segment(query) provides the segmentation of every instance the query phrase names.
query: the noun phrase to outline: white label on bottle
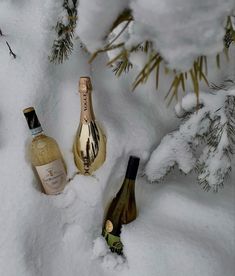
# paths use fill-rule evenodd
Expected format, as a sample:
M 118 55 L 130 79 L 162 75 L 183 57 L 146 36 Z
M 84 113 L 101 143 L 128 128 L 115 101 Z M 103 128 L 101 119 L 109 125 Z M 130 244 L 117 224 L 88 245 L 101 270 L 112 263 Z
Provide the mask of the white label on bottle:
M 61 159 L 60 159 L 53 161 L 45 165 L 40 166 L 36 166 L 36 169 L 38 174 L 46 193 L 49 194 L 57 194 L 61 192 L 64 188 L 66 183 L 66 172 L 63 163 Z
M 43 132 L 42 128 L 40 125 L 39 127 L 31 129 L 31 132 L 33 136 L 35 136 L 40 133 Z

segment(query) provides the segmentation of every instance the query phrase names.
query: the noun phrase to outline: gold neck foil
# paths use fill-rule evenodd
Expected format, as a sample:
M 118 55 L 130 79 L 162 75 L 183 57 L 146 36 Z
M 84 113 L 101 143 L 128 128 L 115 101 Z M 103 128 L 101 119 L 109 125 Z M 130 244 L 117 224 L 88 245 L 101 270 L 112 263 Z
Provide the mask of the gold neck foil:
M 81 123 L 87 124 L 94 120 L 95 120 L 94 112 L 93 111 L 91 94 L 92 88 L 91 81 L 89 77 L 81 77 L 79 81 L 79 88 L 81 103 L 81 112 L 80 119 Z
M 79 89 L 80 93 L 87 92 L 89 93 L 90 91 L 91 93 L 92 87 L 91 81 L 89 77 L 80 77 L 79 84 Z

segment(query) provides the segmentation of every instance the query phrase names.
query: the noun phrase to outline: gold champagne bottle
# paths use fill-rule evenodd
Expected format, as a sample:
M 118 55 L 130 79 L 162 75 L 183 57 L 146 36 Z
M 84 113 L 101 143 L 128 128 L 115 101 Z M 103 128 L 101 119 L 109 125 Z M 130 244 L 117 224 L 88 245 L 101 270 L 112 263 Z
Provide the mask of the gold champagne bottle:
M 135 197 L 135 181 L 138 169 L 139 163 L 139 158 L 134 156 L 130 156 L 125 177 L 124 181 L 119 191 L 114 198 L 111 203 L 105 216 L 102 234 L 106 240 L 112 252 L 115 252 L 121 255 L 123 250 L 123 245 L 120 239 L 121 228 L 123 224 L 127 224 L 136 219 L 137 213 Z
M 61 153 L 59 147 L 57 143 L 53 138 L 46 136 L 43 132 L 42 128 L 35 111 L 33 107 L 30 107 L 23 110 L 25 116 L 33 137 L 32 142 L 30 148 L 30 153 L 31 161 L 33 166 L 36 170 L 42 185 L 46 194 L 53 195 L 58 194 L 62 192 L 66 184 L 66 175 L 67 177 L 66 167 Z
M 106 139 L 99 125 L 95 120 L 92 104 L 92 100 L 91 96 L 92 88 L 91 82 L 89 77 L 81 77 L 79 81 L 79 88 L 81 103 L 81 107 L 80 122 L 74 142 L 73 147 L 74 160 L 77 167 L 80 173 L 86 175 L 90 175 L 96 170 L 104 163 L 106 156 Z

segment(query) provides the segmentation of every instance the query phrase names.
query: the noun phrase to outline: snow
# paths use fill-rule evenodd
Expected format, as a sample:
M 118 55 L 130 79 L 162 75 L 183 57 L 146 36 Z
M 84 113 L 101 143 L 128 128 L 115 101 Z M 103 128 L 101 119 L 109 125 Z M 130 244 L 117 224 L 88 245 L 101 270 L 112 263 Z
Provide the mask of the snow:
M 104 46 L 103 43 L 104 38 L 107 36 L 113 24 L 113 19 L 118 17 L 120 13 L 128 7 L 128 1 L 124 0 L 111 0 L 107 1 L 101 0 L 90 0 L 89 2 L 85 0 L 80 0 L 78 10 L 78 22 L 77 33 L 82 40 L 85 44 L 89 51 L 93 52 Z
M 98 259 L 104 269 L 107 270 L 121 271 L 128 267 L 126 262 L 125 257 L 121 256 L 117 254 L 112 253 L 108 247 L 106 242 L 104 238 L 103 237 L 99 237 L 94 240 L 93 253 L 94 259 Z
M 136 29 L 134 35 L 134 41 L 141 38 L 143 34 L 155 43 L 155 48 L 159 50 L 162 55 L 169 64 L 171 68 L 177 69 L 185 71 L 189 69 L 196 58 L 201 55 L 212 55 L 222 51 L 223 47 L 224 23 L 226 16 L 230 15 L 235 6 L 234 0 L 202 0 L 198 1 L 190 0 L 168 0 L 164 1 L 144 0 L 137 0 L 132 2 L 131 6 L 136 23 Z
M 21 1 L 0 1 L 0 27 L 5 36 L 0 38 L 0 162 L 1 166 L 0 199 L 0 275 L 9 276 L 64 276 L 87 275 L 106 276 L 110 275 L 163 276 L 169 275 L 192 276 L 231 276 L 234 272 L 235 221 L 234 206 L 234 173 L 219 194 L 205 193 L 195 183 L 194 176 L 183 177 L 175 173 L 168 177 L 164 183 L 157 185 L 152 185 L 141 175 L 152 150 L 165 134 L 172 130 L 178 122 L 174 115 L 173 107 L 167 108 L 164 101 L 164 89 L 157 95 L 152 81 L 130 94 L 130 80 L 126 75 L 117 80 L 110 70 L 103 68 L 106 62 L 105 58 L 98 58 L 91 69 L 88 63 L 88 55 L 81 50 L 77 44 L 70 59 L 60 66 L 49 63 L 48 59 L 54 34 L 52 29 L 58 16 L 59 6 L 56 0 L 47 0 L 42 3 L 35 0 Z M 69 177 L 73 177 L 62 194 L 57 196 L 48 196 L 41 193 L 29 162 L 27 154 L 27 145 L 30 141 L 30 134 L 22 112 L 23 108 L 34 105 L 46 133 L 58 141 L 66 161 Z M 93 96 L 94 108 L 97 119 L 103 126 L 107 137 L 107 159 L 103 166 L 91 177 L 76 175 L 76 168 L 73 161 L 72 144 L 79 121 L 80 111 L 80 103 L 77 88 L 78 78 L 83 75 L 91 75 L 94 88 Z M 124 245 L 125 259 L 110 253 L 100 236 L 104 210 L 107 204 L 121 186 L 129 154 L 135 154 L 141 157 L 140 171 L 136 184 L 136 193 L 138 216 L 134 222 L 123 227 L 121 239 Z M 11 57 L 5 43 L 6 39 L 18 57 Z

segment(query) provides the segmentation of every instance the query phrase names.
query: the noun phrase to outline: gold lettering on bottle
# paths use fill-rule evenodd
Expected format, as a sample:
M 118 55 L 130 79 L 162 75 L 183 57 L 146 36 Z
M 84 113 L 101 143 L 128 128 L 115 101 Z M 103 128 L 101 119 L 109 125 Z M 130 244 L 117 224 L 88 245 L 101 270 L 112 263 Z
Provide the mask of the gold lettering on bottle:
M 82 93 L 83 101 L 83 111 L 87 111 L 88 109 L 88 104 L 87 99 L 88 101 L 87 97 L 87 93 Z
M 87 92 L 82 92 L 80 93 L 81 103 L 81 116 L 80 116 L 82 124 L 83 123 L 89 123 L 93 120 L 95 120 L 92 106 L 91 93 L 90 91 L 85 91 Z

